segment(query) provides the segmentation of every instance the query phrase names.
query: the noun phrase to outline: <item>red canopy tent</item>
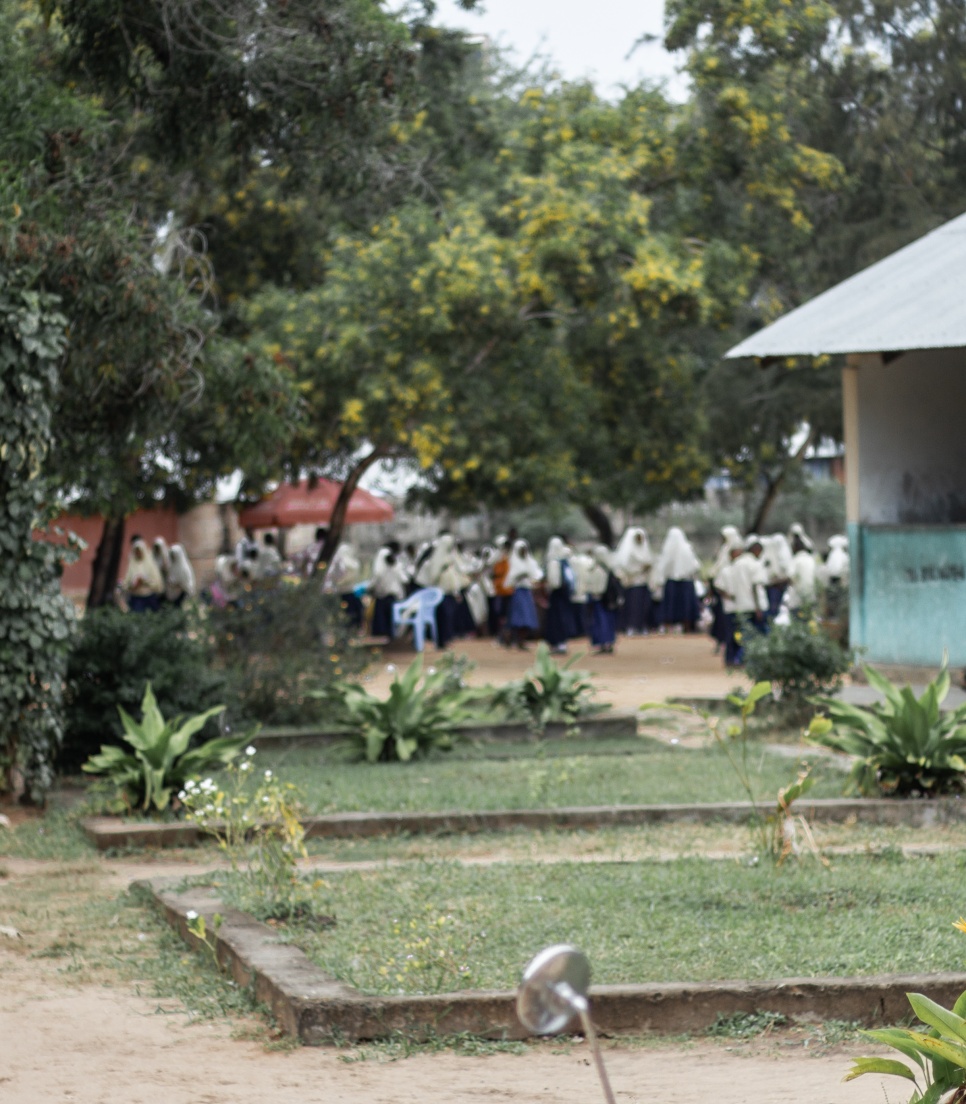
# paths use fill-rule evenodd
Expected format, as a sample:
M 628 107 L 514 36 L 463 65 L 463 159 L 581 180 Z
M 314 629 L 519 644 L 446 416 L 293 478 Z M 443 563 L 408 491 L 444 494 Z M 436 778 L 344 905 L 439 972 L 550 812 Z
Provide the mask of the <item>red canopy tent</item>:
M 254 529 L 275 528 L 285 529 L 300 524 L 326 525 L 329 521 L 342 484 L 326 479 L 319 479 L 310 490 L 308 479 L 302 479 L 297 485 L 283 484 L 254 505 L 245 507 L 240 511 L 239 520 L 241 527 Z M 346 524 L 391 522 L 394 517 L 394 509 L 387 501 L 358 487 L 350 497 L 346 518 Z

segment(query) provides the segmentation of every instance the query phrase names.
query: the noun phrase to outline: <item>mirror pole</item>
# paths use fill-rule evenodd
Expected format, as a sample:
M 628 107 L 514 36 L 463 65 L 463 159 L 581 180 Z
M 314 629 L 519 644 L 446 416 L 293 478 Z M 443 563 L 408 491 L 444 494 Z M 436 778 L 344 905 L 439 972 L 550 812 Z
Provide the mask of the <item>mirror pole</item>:
M 579 1014 L 584 1033 L 590 1045 L 600 1082 L 607 1104 L 616 1104 L 603 1061 L 598 1038 L 590 1018 L 588 1002 L 583 997 L 577 996 L 573 1002 Z

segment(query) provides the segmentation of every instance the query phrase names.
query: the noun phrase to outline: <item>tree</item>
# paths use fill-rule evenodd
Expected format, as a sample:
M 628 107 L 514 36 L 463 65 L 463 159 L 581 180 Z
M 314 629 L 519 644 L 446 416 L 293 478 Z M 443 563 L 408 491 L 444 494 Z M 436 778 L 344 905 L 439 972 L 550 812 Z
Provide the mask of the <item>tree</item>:
M 307 430 L 292 444 L 290 467 L 345 475 L 345 495 L 368 464 L 379 458 L 410 458 L 418 465 L 435 503 L 466 510 L 531 502 L 542 496 L 568 496 L 589 509 L 602 502 L 658 503 L 699 489 L 706 465 L 693 443 L 698 419 L 684 333 L 726 310 L 725 274 L 740 268 L 740 256 L 726 247 L 693 243 L 651 229 L 645 186 L 667 170 L 658 141 L 662 103 L 655 102 L 656 123 L 645 100 L 636 104 L 639 128 L 652 127 L 657 152 L 643 145 L 626 121 L 636 113 L 602 103 L 586 88 L 573 88 L 552 97 L 531 89 L 513 107 L 519 122 L 506 137 L 490 182 L 485 175 L 473 191 L 449 194 L 440 205 L 410 204 L 361 233 L 340 236 L 327 258 L 325 281 L 304 294 L 273 289 L 256 298 L 245 315 L 253 355 L 282 356 L 297 376 L 308 406 Z M 339 540 L 337 517 L 326 553 Z

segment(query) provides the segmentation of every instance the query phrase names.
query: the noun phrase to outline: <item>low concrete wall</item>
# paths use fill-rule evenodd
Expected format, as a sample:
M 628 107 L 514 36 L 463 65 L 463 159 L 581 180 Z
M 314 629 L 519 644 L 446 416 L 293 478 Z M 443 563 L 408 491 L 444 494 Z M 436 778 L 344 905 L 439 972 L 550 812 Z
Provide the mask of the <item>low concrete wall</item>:
M 676 805 L 641 805 L 574 807 L 520 810 L 358 813 L 326 814 L 303 819 L 307 837 L 344 839 L 409 834 L 496 832 L 517 829 L 594 829 L 604 827 L 670 823 L 747 822 L 753 815 L 752 805 L 746 802 Z M 966 801 L 955 798 L 910 800 L 884 799 L 817 799 L 796 801 L 795 811 L 814 823 L 841 823 L 851 818 L 860 823 L 925 827 L 966 821 Z M 92 817 L 81 821 L 82 830 L 98 850 L 193 846 L 203 834 L 191 823 L 126 822 L 114 817 Z
M 416 1040 L 438 1034 L 470 1033 L 490 1038 L 507 1039 L 527 1037 L 515 1014 L 515 992 L 471 991 L 426 996 L 370 997 L 326 976 L 296 947 L 279 943 L 277 932 L 247 915 L 224 907 L 211 889 L 192 889 L 178 894 L 162 883 L 135 883 L 147 890 L 170 924 L 194 947 L 199 943 L 188 932 L 187 910 L 204 915 L 210 933 L 215 911 L 224 919 L 214 938 L 219 961 L 240 985 L 253 984 L 256 998 L 268 1006 L 281 1030 L 310 1046 L 378 1038 L 400 1031 Z M 601 1032 L 610 1035 L 653 1033 L 672 1034 L 706 1030 L 720 1014 L 772 1011 L 788 1016 L 856 1021 L 865 1026 L 892 1024 L 910 1015 L 906 992 L 922 992 L 949 1008 L 966 988 L 965 974 L 883 975 L 861 978 L 793 978 L 759 982 L 675 983 L 597 986 L 591 989 L 593 1020 Z

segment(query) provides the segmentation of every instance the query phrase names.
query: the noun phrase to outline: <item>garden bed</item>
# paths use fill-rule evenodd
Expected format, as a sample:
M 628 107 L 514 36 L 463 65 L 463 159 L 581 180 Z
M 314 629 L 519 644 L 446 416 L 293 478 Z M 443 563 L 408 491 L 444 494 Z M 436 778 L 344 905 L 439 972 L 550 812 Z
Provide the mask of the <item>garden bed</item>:
M 384 1037 L 400 1032 L 413 1039 L 466 1032 L 490 1038 L 520 1038 L 526 1035 L 516 1019 L 512 990 L 465 991 L 420 995 L 369 996 L 325 974 L 300 948 L 280 942 L 278 931 L 224 905 L 211 888 L 194 888 L 179 892 L 161 883 L 139 883 L 147 888 L 166 918 L 190 944 L 199 943 L 188 931 L 190 909 L 204 916 L 219 962 L 241 985 L 253 985 L 256 998 L 268 1005 L 281 1031 L 310 1046 Z M 595 986 L 591 991 L 594 1022 L 607 1035 L 671 1034 L 708 1029 L 720 1015 L 769 1011 L 793 1018 L 852 1021 L 867 1026 L 895 1023 L 908 1015 L 907 991 L 918 991 L 949 1007 L 966 987 L 966 975 L 946 973 L 841 977 L 798 977 L 759 981 L 692 982 Z M 521 966 L 538 947 L 520 947 Z M 217 932 L 212 934 L 214 913 L 224 918 Z
M 406 834 L 465 833 L 527 829 L 590 829 L 619 826 L 681 822 L 696 823 L 709 822 L 746 823 L 752 818 L 753 808 L 749 802 L 712 802 L 695 804 L 563 807 L 550 809 L 421 812 L 343 813 L 304 817 L 305 837 L 344 839 Z M 966 821 L 966 802 L 955 798 L 925 800 L 818 798 L 797 801 L 795 810 L 811 822 L 843 822 L 852 818 L 861 823 L 925 827 Z M 205 835 L 196 825 L 184 822 L 128 821 L 118 817 L 87 817 L 80 822 L 87 839 L 99 850 L 195 846 Z
M 618 739 L 637 735 L 638 714 L 634 712 L 602 712 L 581 717 L 574 726 L 556 722 L 549 723 L 537 734 L 527 722 L 486 721 L 482 720 L 457 727 L 454 731 L 457 739 L 475 742 L 532 742 L 536 739 L 564 739 L 574 728 L 583 737 L 589 739 Z M 349 731 L 343 728 L 326 729 L 320 726 L 298 726 L 294 727 L 266 727 L 253 736 L 251 742 L 260 749 L 337 744 L 349 738 Z

